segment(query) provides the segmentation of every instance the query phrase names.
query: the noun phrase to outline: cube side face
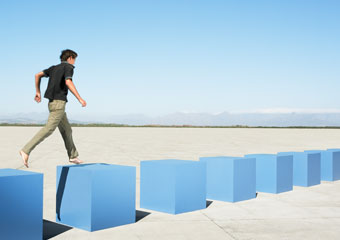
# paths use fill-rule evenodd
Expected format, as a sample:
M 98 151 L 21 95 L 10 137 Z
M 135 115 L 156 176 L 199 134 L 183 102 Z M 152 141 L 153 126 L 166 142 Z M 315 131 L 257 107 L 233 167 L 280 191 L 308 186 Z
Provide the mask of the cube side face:
M 56 211 L 56 221 L 60 223 L 68 225 L 89 231 L 91 231 L 91 180 L 92 176 L 90 171 L 85 170 L 81 167 L 57 166 L 57 188 Z
M 200 161 L 205 162 L 207 171 L 206 180 L 206 185 L 207 197 L 208 199 L 224 201 L 233 201 L 233 191 L 234 177 L 233 179 L 234 166 L 233 161 L 214 157 L 212 158 L 201 158 Z
M 333 154 L 333 181 L 340 180 L 340 150 L 336 151 L 334 151 Z
M 234 187 L 233 189 L 234 193 L 234 197 L 233 202 L 241 201 L 251 199 L 256 197 L 256 159 L 254 158 L 249 158 L 245 159 L 235 160 L 234 165 Z
M 277 177 L 276 170 L 276 157 L 264 157 L 258 156 L 260 157 L 256 157 L 256 191 L 261 192 L 276 193 L 277 187 Z
M 321 152 L 321 180 L 328 181 L 333 181 L 333 152 L 329 151 L 323 151 L 325 152 Z
M 23 239 L 34 240 L 43 238 L 43 174 L 34 174 L 28 175 L 4 176 L 0 176 L 0 215 L 1 213 L 0 222 L 0 231 L 1 239 L 12 240 Z
M 293 156 L 278 156 L 277 159 L 277 193 L 285 192 L 287 191 L 291 191 L 293 188 Z
M 136 192 L 136 168 L 132 167 L 113 165 L 108 165 L 104 170 L 92 171 L 92 185 L 91 216 L 91 231 L 94 231 L 117 226 L 133 223 L 135 222 L 136 212 L 135 206 Z
M 198 210 L 206 208 L 206 164 L 203 162 L 196 162 L 194 161 L 190 164 L 183 165 L 181 166 L 177 166 L 175 171 L 176 177 L 176 183 L 175 190 L 176 188 L 175 197 L 176 201 L 175 206 L 175 214 Z
M 142 161 L 140 164 L 140 207 L 142 208 L 174 214 L 175 212 L 175 167 L 167 164 L 160 164 L 153 161 Z
M 294 154 L 293 157 L 293 185 L 298 186 L 308 186 L 308 157 L 307 153 L 302 153 L 304 154 Z
M 316 185 L 320 184 L 321 180 L 321 154 L 319 153 L 315 153 L 317 154 L 308 154 L 308 180 L 307 185 L 310 186 Z

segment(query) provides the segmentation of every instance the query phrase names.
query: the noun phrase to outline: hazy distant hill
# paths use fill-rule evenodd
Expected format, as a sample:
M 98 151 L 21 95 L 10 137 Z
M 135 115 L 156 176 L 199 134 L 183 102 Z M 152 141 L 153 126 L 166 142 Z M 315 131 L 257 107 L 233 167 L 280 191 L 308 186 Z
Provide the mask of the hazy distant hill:
M 9 115 L 0 115 L 0 123 L 23 123 L 23 124 L 27 123 L 38 124 L 45 123 L 47 119 L 48 115 L 48 113 L 39 113 L 34 112 L 30 113 L 20 113 Z
M 69 114 L 72 123 L 110 123 L 134 125 L 144 125 L 148 124 L 167 125 L 183 125 L 206 126 L 232 126 L 236 125 L 259 126 L 333 126 L 340 126 L 340 113 L 241 113 L 237 114 L 224 112 L 219 114 L 197 113 L 184 113 L 178 112 L 172 114 L 156 117 L 151 117 L 141 114 L 111 115 L 75 115 Z M 49 114 L 47 113 L 20 113 L 12 115 L 2 116 L 0 114 L 0 123 L 31 123 L 38 124 L 45 123 Z
M 315 113 L 311 114 L 301 113 L 277 114 L 275 113 L 271 114 L 263 113 L 252 113 L 232 114 L 226 112 L 216 115 L 210 114 L 188 113 L 175 113 L 152 120 L 154 124 L 171 125 L 173 124 L 178 125 L 182 124 L 189 125 L 199 125 L 222 126 L 240 125 L 255 126 L 340 126 L 340 113 L 335 113 L 321 114 Z
M 32 112 L 30 113 L 20 113 L 9 115 L 0 115 L 0 123 L 9 123 L 28 124 L 45 124 L 47 120 L 48 116 L 48 114 L 47 112 L 43 113 Z M 70 120 L 73 123 L 85 123 L 84 121 Z

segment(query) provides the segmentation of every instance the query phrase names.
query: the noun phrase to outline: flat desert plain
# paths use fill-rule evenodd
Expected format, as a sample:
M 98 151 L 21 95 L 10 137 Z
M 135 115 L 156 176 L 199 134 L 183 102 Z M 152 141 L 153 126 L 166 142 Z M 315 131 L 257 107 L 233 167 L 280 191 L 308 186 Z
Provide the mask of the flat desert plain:
M 275 153 L 285 151 L 297 151 L 333 148 L 340 148 L 340 129 L 282 129 L 234 128 L 102 128 L 79 127 L 73 129 L 73 137 L 81 157 L 87 163 L 105 163 L 137 166 L 137 199 L 136 204 L 138 221 L 136 223 L 95 232 L 89 232 L 74 228 L 68 228 L 55 223 L 56 165 L 69 164 L 62 138 L 57 130 L 31 153 L 29 170 L 44 173 L 44 239 L 51 239 L 139 239 L 171 240 L 206 239 L 309 239 L 340 239 L 340 181 L 332 182 L 323 182 L 319 185 L 307 188 L 295 186 L 293 191 L 277 194 L 258 193 L 257 198 L 236 203 L 214 201 L 204 210 L 175 215 L 156 212 L 139 208 L 139 162 L 143 160 L 172 159 L 197 160 L 201 157 L 208 156 L 240 156 L 253 153 Z M 0 168 L 9 168 L 24 169 L 18 151 L 41 127 L 0 127 Z

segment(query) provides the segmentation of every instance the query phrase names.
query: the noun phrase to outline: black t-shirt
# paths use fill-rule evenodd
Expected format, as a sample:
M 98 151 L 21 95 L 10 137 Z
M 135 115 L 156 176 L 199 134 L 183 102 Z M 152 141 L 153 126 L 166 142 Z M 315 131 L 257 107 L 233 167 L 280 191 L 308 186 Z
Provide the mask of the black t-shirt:
M 72 80 L 74 66 L 65 61 L 64 63 L 64 61 L 60 63 L 60 64 L 52 66 L 50 68 L 43 70 L 44 74 L 45 77 L 49 77 L 49 80 L 47 88 L 44 97 L 50 100 L 50 101 L 57 100 L 63 100 L 67 102 L 68 87 L 67 87 L 66 83 L 66 79 L 68 79 Z

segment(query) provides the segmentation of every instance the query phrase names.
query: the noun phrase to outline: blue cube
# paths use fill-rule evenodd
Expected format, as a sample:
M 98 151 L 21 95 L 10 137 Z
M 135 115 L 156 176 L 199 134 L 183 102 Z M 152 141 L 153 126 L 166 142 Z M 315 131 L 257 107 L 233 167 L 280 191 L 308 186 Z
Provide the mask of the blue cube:
M 326 150 L 308 150 L 304 152 L 313 153 L 321 153 L 321 180 L 326 181 L 333 181 L 340 180 L 340 149 L 330 149 Z
M 293 190 L 293 156 L 279 156 L 272 154 L 249 154 L 244 157 L 256 158 L 256 188 L 258 192 L 279 193 Z
M 202 157 L 199 159 L 207 164 L 207 197 L 208 199 L 232 202 L 234 202 L 251 199 L 256 197 L 256 162 L 255 158 L 226 157 Z
M 141 161 L 140 174 L 140 206 L 147 209 L 174 214 L 182 213 L 206 208 L 206 166 L 205 162 L 182 160 L 169 159 L 165 160 Z
M 302 186 L 307 187 L 320 184 L 321 176 L 321 153 L 293 152 L 281 152 L 277 154 L 280 156 L 286 156 L 290 155 L 293 156 L 293 185 L 298 186 Z
M 94 231 L 135 222 L 136 169 L 135 167 L 104 164 L 84 164 L 80 165 L 57 166 L 57 179 L 56 220 L 60 223 L 89 231 Z
M 43 174 L 13 169 L 0 169 L 0 239 L 14 240 L 22 239 L 29 240 L 43 239 Z

